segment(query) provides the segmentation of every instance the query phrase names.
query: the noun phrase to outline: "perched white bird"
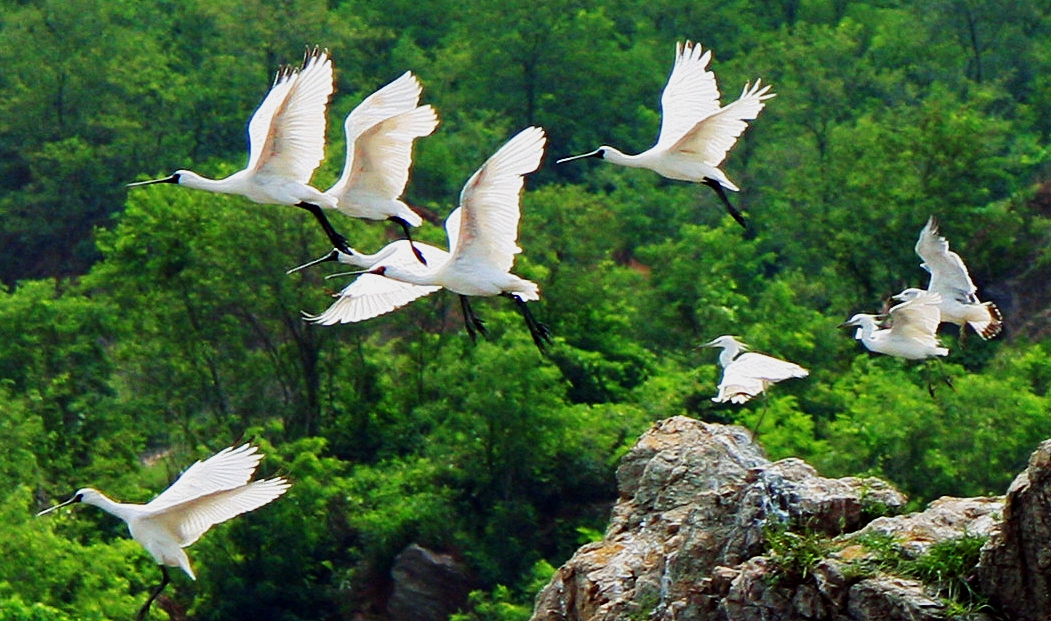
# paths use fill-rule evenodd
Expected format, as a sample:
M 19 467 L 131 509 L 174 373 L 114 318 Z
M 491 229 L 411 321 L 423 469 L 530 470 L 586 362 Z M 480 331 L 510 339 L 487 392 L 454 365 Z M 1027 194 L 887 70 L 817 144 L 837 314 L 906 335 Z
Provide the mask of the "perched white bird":
M 662 124 L 658 140 L 652 148 L 636 155 L 625 154 L 615 148 L 604 145 L 589 153 L 559 159 L 557 164 L 582 158 L 595 157 L 625 166 L 650 169 L 667 178 L 702 183 L 715 191 L 732 217 L 742 226 L 747 226 L 744 217 L 730 202 L 724 190 L 739 191 L 719 167 L 727 153 L 747 127 L 746 120 L 754 120 L 765 105 L 764 101 L 776 96 L 757 79 L 754 85 L 746 84 L 739 99 L 723 107 L 719 103 L 720 95 L 714 74 L 706 69 L 711 57 L 711 50 L 702 52 L 702 47 L 687 40 L 685 44 L 677 43 L 675 63 L 661 98 Z
M 179 170 L 165 178 L 127 184 L 131 187 L 161 183 L 170 183 L 212 192 L 241 195 L 257 203 L 291 205 L 305 209 L 314 215 L 335 247 L 348 250 L 346 239 L 335 231 L 321 208 L 337 208 L 337 198 L 325 194 L 309 185 L 310 178 L 324 157 L 327 104 L 334 87 L 333 70 L 327 51 L 316 48 L 307 52 L 301 68 L 284 67 L 278 71 L 273 86 L 250 120 L 248 130 L 250 154 L 246 168 L 223 179 L 212 180 L 188 170 Z
M 450 251 L 447 260 L 428 265 L 428 270 L 409 269 L 399 264 L 382 262 L 370 272 L 413 285 L 443 287 L 459 295 L 467 329 L 473 341 L 477 331 L 486 334 L 484 324 L 471 309 L 468 296 L 507 296 L 516 303 L 537 346 L 543 351 L 545 342 L 550 340 L 549 330 L 534 318 L 525 302 L 539 299 L 538 285 L 510 273 L 515 255 L 522 250 L 517 244 L 518 226 L 520 215 L 520 195 L 523 188 L 523 176 L 537 169 L 543 154 L 546 139 L 542 128 L 531 127 L 522 131 L 506 143 L 473 174 L 462 190 L 459 209 L 453 212 L 446 222 Z
M 347 116 L 344 124 L 347 148 L 345 164 L 341 178 L 324 193 L 336 200 L 338 210 L 349 216 L 377 220 L 389 220 L 401 226 L 407 239 L 412 242 L 409 226 L 417 227 L 422 223 L 422 218 L 400 199 L 407 183 L 412 162 L 412 149 L 415 139 L 430 135 L 438 125 L 437 115 L 431 106 L 417 106 L 423 88 L 410 71 L 368 97 Z M 425 263 L 423 255 L 414 252 L 418 260 Z
M 940 319 L 939 305 L 941 301 L 941 295 L 931 292 L 922 292 L 912 299 L 892 307 L 888 315 L 889 328 L 880 328 L 877 316 L 869 314 L 856 314 L 840 327 L 857 326 L 855 337 L 870 351 L 912 360 L 920 360 L 932 357 L 948 355 L 949 350 L 939 345 L 936 334 Z
M 442 286 L 426 286 L 407 283 L 365 272 L 359 275 L 354 281 L 335 296 L 336 300 L 327 310 L 317 315 L 303 314 L 306 320 L 323 325 L 358 322 L 389 312 L 436 291 L 440 290 Z M 289 270 L 289 274 L 323 262 L 333 261 L 366 269 L 370 269 L 381 262 L 388 265 L 398 265 L 409 270 L 422 271 L 426 269 L 414 254 L 421 251 L 427 265 L 447 261 L 448 253 L 432 245 L 406 240 L 398 240 L 389 244 L 375 254 L 364 254 L 354 251 L 350 254 L 334 249 L 328 254 L 316 260 Z
M 931 274 L 927 291 L 940 294 L 942 300 L 938 306 L 941 314 L 940 321 L 953 323 L 961 327 L 961 337 L 968 323 L 984 340 L 998 336 L 1002 329 L 1002 314 L 993 302 L 981 302 L 976 295 L 977 290 L 970 278 L 967 268 L 957 253 L 950 251 L 948 241 L 939 235 L 935 218 L 931 217 L 921 232 L 914 250 L 923 260 L 921 266 Z M 907 288 L 892 298 L 901 301 L 913 300 L 925 291 L 917 288 Z
M 809 371 L 799 365 L 762 354 L 747 352 L 748 346 L 731 335 L 723 335 L 702 346 L 705 347 L 722 347 L 718 362 L 724 368 L 723 376 L 718 386 L 719 394 L 711 399 L 716 402 L 729 401 L 733 403 L 742 404 L 763 392 L 772 384 L 791 378 L 802 378 L 809 375 Z
M 262 457 L 253 445 L 226 448 L 203 462 L 199 461 L 190 466 L 169 488 L 145 505 L 118 503 L 92 488 L 81 488 L 70 500 L 40 512 L 38 517 L 62 507 L 79 502 L 93 505 L 125 521 L 133 538 L 144 547 L 161 567 L 163 579 L 139 612 L 137 618 L 142 619 L 155 599 L 170 581 L 167 566 L 182 568 L 192 579 L 196 579 L 186 554 L 182 549 L 194 543 L 212 526 L 262 506 L 282 495 L 291 485 L 282 477 L 248 482 Z

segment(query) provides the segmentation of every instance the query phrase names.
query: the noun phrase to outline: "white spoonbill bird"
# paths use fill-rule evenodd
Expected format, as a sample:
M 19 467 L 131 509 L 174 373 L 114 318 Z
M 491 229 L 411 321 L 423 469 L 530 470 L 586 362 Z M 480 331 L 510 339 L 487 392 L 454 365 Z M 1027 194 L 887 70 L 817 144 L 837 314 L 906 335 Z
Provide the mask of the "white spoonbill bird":
M 592 157 L 603 159 L 623 166 L 650 169 L 667 178 L 702 183 L 715 191 L 732 217 L 743 227 L 748 226 L 743 216 L 730 202 L 724 190 L 740 190 L 719 167 L 727 153 L 747 127 L 746 120 L 754 120 L 765 105 L 765 101 L 775 96 L 757 80 L 754 85 L 746 84 L 739 99 L 723 107 L 719 103 L 720 95 L 715 76 L 707 67 L 711 57 L 711 50 L 703 51 L 700 45 L 687 41 L 683 44 L 677 43 L 675 63 L 661 98 L 662 124 L 657 142 L 652 148 L 635 155 L 625 154 L 615 148 L 604 145 L 589 153 L 559 159 L 557 163 Z
M 921 266 L 931 274 L 927 291 L 940 294 L 941 300 L 939 306 L 941 322 L 949 322 L 960 326 L 962 339 L 966 325 L 970 325 L 983 339 L 992 339 L 1002 331 L 1002 314 L 993 302 L 981 302 L 976 295 L 977 290 L 970 277 L 967 268 L 957 253 L 950 251 L 948 241 L 943 237 L 939 236 L 936 219 L 932 216 L 921 231 L 915 249 L 923 261 Z M 917 288 L 907 288 L 892 298 L 901 301 L 913 300 L 925 291 Z
M 321 208 L 336 208 L 338 200 L 309 185 L 310 178 L 324 157 L 327 103 L 334 89 L 333 70 L 327 51 L 315 48 L 307 52 L 301 68 L 284 67 L 279 70 L 270 91 L 253 115 L 248 125 L 249 159 L 246 168 L 223 179 L 212 180 L 188 170 L 179 170 L 165 178 L 127 184 L 131 187 L 162 183 L 170 183 L 212 192 L 241 195 L 257 203 L 290 205 L 302 208 L 313 214 L 334 246 L 347 250 L 347 240 L 334 230 Z
M 876 316 L 869 314 L 856 314 L 840 327 L 856 326 L 855 338 L 871 351 L 912 360 L 920 360 L 937 356 L 946 356 L 950 350 L 940 346 L 936 337 L 936 333 L 940 320 L 939 306 L 941 302 L 941 295 L 931 292 L 922 292 L 913 298 L 890 308 L 888 315 L 889 328 L 881 328 Z
M 719 394 L 711 399 L 716 402 L 729 402 L 742 404 L 765 391 L 770 385 L 791 378 L 802 378 L 809 375 L 809 371 L 799 365 L 762 354 L 749 352 L 746 344 L 729 335 L 723 335 L 702 346 L 705 347 L 720 347 L 719 363 L 724 369 L 723 376 L 718 386 Z
M 336 300 L 327 310 L 317 315 L 304 314 L 305 320 L 323 325 L 359 322 L 389 312 L 436 291 L 440 290 L 442 286 L 427 286 L 411 284 L 365 272 L 335 296 Z M 350 254 L 334 249 L 328 254 L 318 259 L 289 270 L 289 274 L 320 263 L 334 261 L 368 270 L 382 262 L 389 265 L 398 265 L 410 271 L 421 271 L 425 270 L 415 253 L 422 253 L 425 260 L 424 264 L 445 262 L 449 253 L 434 246 L 408 240 L 398 240 L 389 244 L 375 254 L 364 254 L 354 251 Z
M 196 579 L 186 554 L 182 549 L 194 543 L 212 526 L 264 505 L 284 494 L 291 484 L 281 477 L 249 482 L 262 456 L 253 445 L 226 448 L 204 461 L 195 462 L 167 489 L 145 505 L 115 502 L 94 488 L 79 489 L 70 500 L 40 512 L 40 516 L 74 503 L 84 503 L 93 505 L 125 521 L 133 538 L 144 547 L 161 567 L 163 579 L 137 614 L 137 619 L 143 619 L 153 601 L 170 581 L 167 566 L 182 568 L 192 579 Z
M 471 309 L 469 296 L 505 296 L 513 300 L 521 312 L 535 344 L 543 353 L 545 342 L 550 342 L 550 331 L 534 318 L 525 302 L 539 299 L 539 290 L 535 283 L 510 273 L 515 255 L 522 251 L 517 242 L 523 176 L 537 169 L 543 154 L 546 138 L 541 127 L 529 127 L 512 138 L 484 163 L 470 178 L 462 190 L 459 209 L 454 211 L 445 223 L 449 241 L 449 257 L 444 261 L 428 266 L 428 270 L 408 269 L 402 265 L 384 262 L 371 270 L 372 274 L 415 285 L 443 287 L 459 295 L 467 332 L 474 341 L 477 331 L 486 334 L 484 324 Z
M 367 97 L 347 117 L 344 124 L 347 147 L 346 158 L 342 176 L 325 194 L 337 200 L 337 210 L 352 217 L 391 221 L 401 226 L 407 239 L 412 243 L 409 227 L 419 226 L 423 219 L 400 199 L 407 183 L 412 162 L 412 149 L 415 139 L 430 135 L 438 125 L 437 115 L 431 106 L 417 106 L 422 90 L 417 78 L 409 71 L 399 78 Z M 419 262 L 425 263 L 424 255 L 411 246 Z

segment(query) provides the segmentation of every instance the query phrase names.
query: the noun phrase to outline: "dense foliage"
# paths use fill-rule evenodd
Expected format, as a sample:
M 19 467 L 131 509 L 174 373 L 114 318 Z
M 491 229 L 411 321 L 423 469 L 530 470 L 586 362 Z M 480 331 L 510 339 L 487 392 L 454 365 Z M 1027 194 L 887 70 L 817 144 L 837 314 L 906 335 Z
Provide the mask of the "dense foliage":
M 334 619 L 382 611 L 393 556 L 412 541 L 462 558 L 480 588 L 462 619 L 520 619 L 538 582 L 606 523 L 618 458 L 651 421 L 677 414 L 756 427 L 771 457 L 802 456 L 828 475 L 873 474 L 888 478 L 920 502 L 945 494 L 1001 494 L 1037 442 L 1051 433 L 1050 290 L 1051 3 L 1040 0 L 822 0 L 675 2 L 668 0 L 284 0 L 0 0 L 0 341 L 0 617 L 31 620 L 129 619 L 158 573 L 118 520 L 88 507 L 35 520 L 32 513 L 88 483 L 124 501 L 145 502 L 192 462 L 245 437 L 264 446 L 263 474 L 281 472 L 296 482 L 285 499 L 214 530 L 190 550 L 200 580 L 181 577 L 150 618 L 178 609 L 193 619 Z M 438 223 L 453 208 L 463 181 L 514 131 L 538 123 L 550 133 L 548 158 L 526 184 L 517 272 L 542 286 L 536 313 L 556 334 L 549 358 L 538 355 L 513 307 L 500 300 L 475 304 L 492 330 L 491 342 L 469 343 L 454 296 L 443 292 L 366 323 L 321 329 L 299 318 L 328 304 L 323 270 L 287 276 L 285 270 L 329 249 L 308 214 L 166 185 L 126 193 L 123 183 L 185 167 L 220 177 L 244 165 L 244 127 L 280 62 L 296 62 L 308 43 L 329 47 L 337 70 L 337 91 L 331 103 L 328 157 L 314 183 L 327 188 L 343 164 L 342 118 L 369 92 L 411 69 L 443 120 L 435 135 L 420 141 L 407 199 Z M 710 46 L 725 100 L 758 76 L 778 93 L 729 156 L 726 167 L 754 229 L 744 234 L 707 189 L 589 160 L 555 167 L 553 159 L 608 143 L 632 152 L 649 147 L 659 127 L 659 96 L 678 39 Z M 1006 310 L 1008 331 L 992 343 L 945 329 L 948 359 L 923 365 L 870 355 L 836 324 L 907 286 L 927 285 L 912 245 L 932 213 L 986 296 Z M 721 334 L 737 334 L 756 349 L 800 363 L 812 372 L 743 407 L 712 404 L 719 373 L 714 352 L 694 347 Z M 372 252 L 398 232 L 376 223 L 334 221 L 356 247 Z M 442 228 L 426 223 L 418 238 L 443 245 Z

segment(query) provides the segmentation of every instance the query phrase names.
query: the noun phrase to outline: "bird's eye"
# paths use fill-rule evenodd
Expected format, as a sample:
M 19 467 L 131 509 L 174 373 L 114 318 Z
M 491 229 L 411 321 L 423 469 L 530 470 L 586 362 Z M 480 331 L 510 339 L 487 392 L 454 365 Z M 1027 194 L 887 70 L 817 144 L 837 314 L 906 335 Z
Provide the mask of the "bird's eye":
M 83 498 L 83 494 L 81 493 L 77 493 L 74 498 L 74 502 L 82 502 Z

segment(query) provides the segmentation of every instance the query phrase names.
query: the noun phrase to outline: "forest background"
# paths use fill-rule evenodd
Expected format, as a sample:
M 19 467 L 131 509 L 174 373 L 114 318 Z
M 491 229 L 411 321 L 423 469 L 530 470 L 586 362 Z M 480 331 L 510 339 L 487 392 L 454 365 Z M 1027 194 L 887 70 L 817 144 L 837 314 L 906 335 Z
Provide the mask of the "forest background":
M 770 457 L 801 456 L 827 475 L 872 474 L 890 479 L 920 505 L 941 495 L 1001 494 L 1037 442 L 1051 434 L 1050 254 L 1051 2 L 1044 0 L 813 0 L 688 2 L 668 0 L 206 0 L 1 0 L 0 10 L 0 483 L 0 618 L 37 620 L 130 619 L 159 573 L 119 520 L 88 507 L 35 520 L 33 513 L 89 484 L 125 501 L 146 502 L 188 465 L 244 437 L 264 447 L 263 475 L 282 473 L 296 482 L 286 498 L 211 532 L 190 550 L 199 580 L 177 576 L 172 601 L 193 619 L 342 619 L 382 612 L 392 558 L 411 541 L 455 555 L 469 568 L 478 590 L 460 619 L 525 619 L 537 586 L 581 543 L 601 535 L 614 498 L 616 461 L 650 422 L 673 415 L 756 426 Z M 556 335 L 548 357 L 540 357 L 510 303 L 480 302 L 493 339 L 470 344 L 454 297 L 443 292 L 366 323 L 325 328 L 300 320 L 330 303 L 323 269 L 286 277 L 285 270 L 330 249 L 308 213 L 169 186 L 127 192 L 124 183 L 185 168 L 220 177 L 244 166 L 246 123 L 282 63 L 298 63 L 307 44 L 330 49 L 338 79 L 329 112 L 328 157 L 314 180 L 323 189 L 336 179 L 343 162 L 342 118 L 368 93 L 412 69 L 443 122 L 434 136 L 419 140 L 407 198 L 428 216 L 418 238 L 443 245 L 441 226 L 468 175 L 519 128 L 538 123 L 550 134 L 548 157 L 525 191 L 517 272 L 541 284 L 536 313 Z M 748 233 L 727 217 L 711 190 L 589 160 L 555 167 L 554 159 L 609 143 L 634 152 L 650 147 L 659 128 L 659 97 L 679 39 L 711 47 L 724 103 L 759 76 L 777 93 L 728 158 L 726 167 L 753 227 Z M 1005 311 L 1006 333 L 990 343 L 942 329 L 951 356 L 923 366 L 869 354 L 838 324 L 855 312 L 876 312 L 891 293 L 928 282 L 912 246 L 931 214 L 969 266 L 982 294 Z M 797 362 L 812 371 L 742 408 L 711 403 L 720 372 L 714 351 L 695 347 L 721 334 L 737 334 L 756 349 Z M 398 236 L 393 227 L 333 216 L 334 225 L 367 253 Z

